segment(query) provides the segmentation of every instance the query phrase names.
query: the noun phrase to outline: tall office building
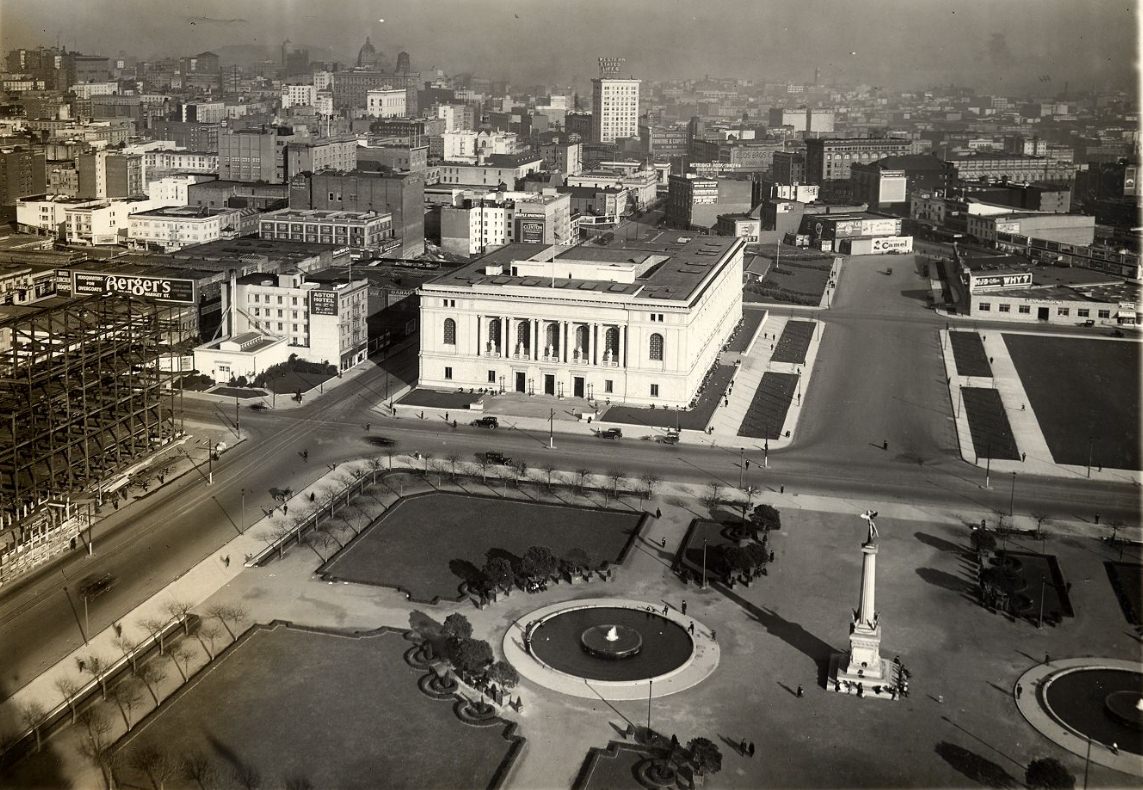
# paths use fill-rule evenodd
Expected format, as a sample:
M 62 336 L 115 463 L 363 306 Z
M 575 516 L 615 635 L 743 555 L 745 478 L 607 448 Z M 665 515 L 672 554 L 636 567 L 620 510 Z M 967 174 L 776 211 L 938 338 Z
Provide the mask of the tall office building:
M 612 143 L 621 138 L 638 137 L 639 99 L 640 79 L 601 78 L 593 78 L 592 142 Z

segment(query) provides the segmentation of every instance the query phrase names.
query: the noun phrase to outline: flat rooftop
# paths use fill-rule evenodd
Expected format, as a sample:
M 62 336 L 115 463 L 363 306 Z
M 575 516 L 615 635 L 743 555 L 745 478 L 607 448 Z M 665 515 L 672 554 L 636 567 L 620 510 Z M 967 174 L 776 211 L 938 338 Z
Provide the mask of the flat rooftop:
M 736 247 L 744 243 L 738 238 L 665 234 L 668 238 L 640 243 L 637 247 L 622 248 L 581 245 L 569 248 L 560 248 L 542 244 L 513 243 L 492 252 L 454 271 L 443 274 L 430 283 L 436 285 L 466 288 L 481 286 L 519 286 L 639 297 L 674 302 L 687 302 L 711 271 L 712 267 Z M 583 279 L 536 276 L 512 276 L 508 274 L 485 274 L 486 267 L 499 264 L 509 271 L 512 263 L 531 259 L 544 251 L 557 249 L 554 259 L 564 263 L 580 261 L 593 264 L 629 264 L 650 266 L 630 283 Z
M 263 214 L 262 219 L 269 221 L 284 221 L 288 222 L 299 221 L 322 221 L 355 224 L 362 224 L 387 217 L 391 218 L 391 213 L 338 211 L 337 210 L 299 209 L 284 209 Z

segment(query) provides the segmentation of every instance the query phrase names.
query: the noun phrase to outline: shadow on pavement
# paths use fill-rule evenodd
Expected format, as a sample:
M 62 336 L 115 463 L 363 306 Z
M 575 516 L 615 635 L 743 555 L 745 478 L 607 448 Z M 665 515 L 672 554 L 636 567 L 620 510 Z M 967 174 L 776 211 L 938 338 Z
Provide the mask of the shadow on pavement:
M 1013 788 L 1019 786 L 1016 780 L 997 764 L 962 747 L 942 740 L 936 745 L 935 750 L 949 765 L 966 777 L 986 787 L 999 788 Z

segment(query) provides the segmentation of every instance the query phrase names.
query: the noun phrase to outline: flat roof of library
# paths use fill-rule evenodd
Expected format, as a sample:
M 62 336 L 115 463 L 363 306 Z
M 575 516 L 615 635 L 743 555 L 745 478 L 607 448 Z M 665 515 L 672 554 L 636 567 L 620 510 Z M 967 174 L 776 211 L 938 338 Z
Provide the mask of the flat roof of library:
M 561 279 L 535 275 L 485 274 L 486 266 L 501 265 L 509 272 L 512 263 L 531 259 L 543 251 L 553 249 L 553 245 L 522 243 L 509 244 L 432 281 L 431 285 L 459 287 L 490 286 L 520 286 L 606 294 L 628 295 L 674 302 L 688 300 L 715 266 L 736 248 L 744 246 L 742 239 L 728 237 L 672 235 L 668 240 L 642 242 L 638 247 L 606 247 L 583 245 L 557 249 L 553 257 L 561 262 L 607 263 L 645 265 L 650 266 L 630 284 L 603 280 L 568 278 Z

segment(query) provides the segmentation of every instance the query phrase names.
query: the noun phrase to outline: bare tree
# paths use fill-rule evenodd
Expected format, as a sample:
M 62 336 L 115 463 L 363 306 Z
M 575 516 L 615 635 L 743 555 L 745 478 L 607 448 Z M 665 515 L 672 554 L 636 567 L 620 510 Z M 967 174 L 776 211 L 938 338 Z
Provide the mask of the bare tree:
M 169 652 L 168 657 L 175 665 L 185 683 L 188 679 L 189 667 L 189 662 L 194 657 L 185 644 L 180 643 L 172 648 Z
M 163 790 L 166 781 L 172 777 L 178 769 L 175 762 L 166 751 L 153 744 L 145 744 L 135 749 L 130 756 L 130 762 L 133 767 L 146 775 L 150 780 L 155 790 Z
M 482 452 L 477 454 L 477 460 L 481 470 L 482 478 L 482 483 L 487 483 L 487 472 L 490 465 L 486 454 Z
M 591 474 L 591 470 L 584 468 L 575 469 L 576 483 L 576 492 L 582 494 L 587 483 L 587 479 Z
M 165 609 L 172 619 L 182 623 L 184 630 L 184 635 L 189 635 L 189 620 L 188 615 L 193 606 L 190 603 L 179 599 L 173 599 L 167 603 Z
M 707 484 L 707 493 L 704 502 L 712 511 L 721 504 L 721 493 L 722 485 L 713 481 Z
M 216 640 L 221 635 L 218 626 L 208 622 L 203 622 L 196 631 L 195 635 L 207 656 L 209 661 L 215 657 L 214 649 Z
M 132 716 L 133 711 L 142 703 L 143 699 L 140 693 L 139 685 L 140 681 L 136 678 L 128 676 L 113 687 L 110 694 L 111 698 L 117 705 L 123 717 L 127 731 L 132 729 L 134 722 Z
M 286 541 L 293 533 L 293 529 L 289 524 L 282 522 L 274 521 L 267 530 L 263 531 L 257 536 L 269 546 L 276 547 L 279 560 L 283 559 L 284 553 L 284 548 Z
M 108 735 L 112 729 L 111 724 L 102 712 L 93 708 L 88 708 L 79 715 L 79 723 L 84 727 L 85 735 L 78 748 L 81 754 L 94 762 L 100 767 L 108 787 L 113 787 L 113 780 L 107 758 L 111 750 L 108 740 Z
M 378 457 L 371 457 L 367 459 L 367 464 L 371 474 L 371 484 L 376 486 L 376 477 L 377 473 L 382 467 L 382 463 Z
M 506 497 L 508 491 L 509 483 L 515 483 L 516 479 L 516 472 L 514 467 L 508 466 L 499 470 L 499 474 L 504 485 L 503 493 Z
M 541 467 L 545 474 L 547 479 L 547 487 L 550 492 L 552 486 L 552 475 L 555 470 L 555 466 L 550 462 L 544 462 Z
M 36 743 L 36 751 L 38 752 L 41 747 L 41 734 L 40 729 L 46 717 L 46 711 L 41 704 L 34 702 L 29 702 L 20 706 L 19 711 L 19 715 L 22 723 L 32 731 L 34 735 Z
M 324 506 L 328 509 L 330 519 L 336 515 L 337 500 L 340 494 L 335 487 L 324 490 L 321 496 L 321 500 Z
M 457 466 L 461 459 L 457 454 L 454 453 L 447 456 L 447 460 L 450 465 L 450 480 L 456 480 L 457 476 Z
M 101 696 L 105 701 L 107 697 L 106 680 L 106 673 L 109 668 L 109 664 L 101 656 L 94 654 L 89 654 L 84 660 L 85 670 L 101 685 Z
M 72 723 L 76 724 L 76 710 L 74 706 L 74 700 L 80 689 L 80 685 L 70 677 L 61 677 L 54 680 L 54 685 L 70 709 Z
M 218 778 L 218 771 L 208 757 L 203 752 L 193 752 L 183 758 L 181 766 L 181 773 L 184 778 L 197 784 L 200 790 L 207 790 L 207 788 L 216 786 Z
M 747 512 L 753 507 L 753 497 L 760 493 L 761 489 L 753 485 L 748 485 L 743 489 L 744 497 L 742 504 L 742 519 L 745 523 L 747 519 Z
M 156 690 L 167 676 L 165 670 L 154 661 L 150 661 L 139 668 L 137 676 L 145 686 L 152 697 L 156 708 L 159 703 L 159 698 Z
M 236 639 L 236 631 L 243 621 L 248 618 L 248 613 L 245 607 L 236 603 L 235 605 L 211 607 L 217 611 L 210 615 L 219 619 L 230 635 L 232 640 Z M 234 628 L 232 631 L 230 624 L 233 624 Z
M 424 462 L 424 474 L 426 479 L 428 478 L 429 468 L 430 461 L 434 458 L 434 454 L 426 452 L 422 454 L 422 458 Z
M 608 479 L 611 481 L 613 489 L 613 498 L 618 499 L 618 490 L 619 482 L 624 478 L 624 473 L 620 470 L 613 469 L 608 472 Z
M 147 631 L 151 638 L 159 644 L 161 654 L 165 652 L 165 643 L 164 632 L 166 623 L 158 618 L 151 617 L 139 620 L 137 624 L 142 628 Z
M 312 550 L 318 557 L 320 561 L 324 564 L 327 558 L 323 555 L 321 549 L 329 547 L 334 540 L 323 530 L 314 530 L 307 534 L 302 542 Z
M 130 637 L 118 636 L 112 641 L 116 648 L 120 650 L 124 658 L 130 658 L 133 674 L 137 672 L 137 663 L 138 657 L 135 652 L 136 644 Z
M 525 460 L 521 459 L 515 463 L 514 470 L 515 474 L 520 478 L 521 482 L 526 483 L 528 482 L 528 475 L 529 465 Z
M 393 449 L 389 449 L 384 452 L 388 459 L 389 470 L 391 471 L 393 468 L 393 460 L 397 452 Z
M 654 490 L 660 480 L 658 476 L 652 472 L 647 472 L 641 475 L 640 479 L 644 486 L 646 498 L 649 499 L 653 496 Z

